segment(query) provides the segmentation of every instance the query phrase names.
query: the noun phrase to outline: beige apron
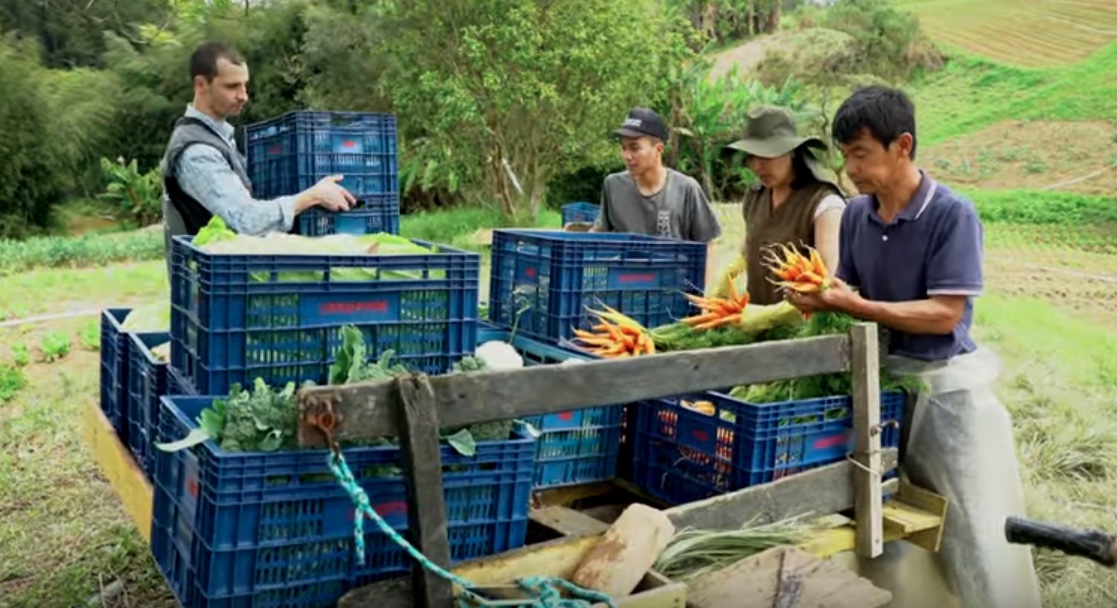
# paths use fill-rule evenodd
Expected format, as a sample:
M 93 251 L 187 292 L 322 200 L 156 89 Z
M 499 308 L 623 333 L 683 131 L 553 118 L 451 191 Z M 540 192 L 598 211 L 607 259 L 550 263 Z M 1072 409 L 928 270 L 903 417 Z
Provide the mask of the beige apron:
M 1018 469 L 1010 418 L 992 390 L 1001 365 L 993 352 L 983 349 L 944 362 L 930 363 L 899 357 L 888 357 L 886 367 L 894 373 L 919 375 L 931 390 L 920 395 L 910 421 L 910 433 L 902 472 L 908 479 L 947 498 L 949 502 L 941 548 L 937 555 L 905 542 L 886 543 L 884 554 L 874 560 L 860 559 L 850 553 L 834 558 L 893 594 L 889 608 L 1037 608 L 1043 605 L 1029 547 L 1006 543 L 1003 530 L 1004 522 L 1009 515 L 1025 516 L 1023 489 Z

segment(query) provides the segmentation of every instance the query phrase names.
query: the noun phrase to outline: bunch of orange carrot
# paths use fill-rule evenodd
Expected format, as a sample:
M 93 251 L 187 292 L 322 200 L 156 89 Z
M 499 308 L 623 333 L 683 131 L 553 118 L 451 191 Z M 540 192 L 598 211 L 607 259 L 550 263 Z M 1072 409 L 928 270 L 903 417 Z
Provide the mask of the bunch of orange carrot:
M 574 329 L 575 341 L 578 346 L 591 353 L 606 358 L 612 358 L 656 354 L 653 340 L 647 329 L 634 320 L 605 305 L 605 312 L 586 309 L 597 319 L 591 331 Z
M 769 250 L 765 259 L 765 265 L 779 279 L 772 282 L 784 288 L 801 293 L 816 293 L 829 287 L 831 278 L 820 255 L 817 250 L 809 246 L 805 247 L 807 255 L 785 245 L 780 245 L 780 251 L 776 252 L 774 247 Z
M 731 280 L 727 287 L 729 293 L 724 297 L 709 296 L 703 297 L 685 293 L 687 299 L 696 305 L 702 312 L 694 316 L 683 318 L 681 322 L 697 330 L 707 330 L 735 324 L 741 322 L 742 315 L 749 302 L 749 297 L 747 293 L 739 294 Z

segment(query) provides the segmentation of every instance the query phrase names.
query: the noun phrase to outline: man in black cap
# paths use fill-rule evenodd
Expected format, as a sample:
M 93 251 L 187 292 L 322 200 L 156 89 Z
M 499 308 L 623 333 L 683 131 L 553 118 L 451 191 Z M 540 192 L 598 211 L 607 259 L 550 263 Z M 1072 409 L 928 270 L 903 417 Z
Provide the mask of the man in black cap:
M 601 198 L 601 208 L 593 231 L 636 233 L 711 244 L 707 259 L 708 269 L 713 267 L 712 243 L 721 233 L 719 222 L 704 192 L 696 180 L 665 166 L 662 158 L 665 142 L 668 137 L 666 125 L 658 114 L 648 108 L 633 108 L 624 122 L 613 134 L 620 139 L 622 157 L 628 170 L 608 175 L 604 181 Z

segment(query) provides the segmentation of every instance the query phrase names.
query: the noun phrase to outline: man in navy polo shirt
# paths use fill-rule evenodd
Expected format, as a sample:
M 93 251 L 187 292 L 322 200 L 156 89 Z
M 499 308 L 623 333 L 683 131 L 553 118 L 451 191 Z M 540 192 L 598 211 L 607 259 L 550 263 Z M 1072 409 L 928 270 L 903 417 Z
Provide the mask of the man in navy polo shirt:
M 923 171 L 915 163 L 916 131 L 914 106 L 902 91 L 876 86 L 856 91 L 836 112 L 832 131 L 845 159 L 845 170 L 861 194 L 848 204 L 841 221 L 839 265 L 833 287 L 813 296 L 789 295 L 789 300 L 804 312 L 832 310 L 877 323 L 889 331 L 889 352 L 884 364 L 894 373 L 918 375 L 928 387 L 919 397 L 908 423 L 910 432 L 902 470 L 912 481 L 949 499 L 946 527 L 937 561 L 954 601 L 965 607 L 1030 608 L 1042 605 L 1029 549 L 1006 543 L 1002 526 L 1007 515 L 1025 515 L 1010 418 L 991 390 L 1000 366 L 994 354 L 976 344 L 970 334 L 974 299 L 982 293 L 983 228 L 972 203 Z M 877 583 L 894 590 L 894 606 L 944 605 L 926 596 L 926 586 L 912 587 L 922 577 L 902 562 L 916 559 L 910 547 L 892 543 L 878 563 L 863 565 Z

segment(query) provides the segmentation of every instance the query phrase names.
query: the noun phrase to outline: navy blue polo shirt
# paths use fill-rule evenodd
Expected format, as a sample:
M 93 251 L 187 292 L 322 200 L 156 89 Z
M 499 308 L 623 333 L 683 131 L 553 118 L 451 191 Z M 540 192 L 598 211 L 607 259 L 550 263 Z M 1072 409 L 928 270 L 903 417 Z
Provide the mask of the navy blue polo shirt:
M 840 239 L 840 257 L 837 276 L 870 300 L 891 302 L 928 299 L 932 295 L 968 295 L 963 316 L 950 335 L 919 335 L 890 330 L 889 353 L 927 361 L 937 361 L 973 351 L 977 348 L 970 335 L 974 298 L 982 293 L 983 230 L 973 203 L 933 179 L 921 170 L 922 180 L 910 203 L 891 222 L 885 223 L 878 212 L 879 204 L 872 195 L 858 196 L 849 203 L 842 216 Z

